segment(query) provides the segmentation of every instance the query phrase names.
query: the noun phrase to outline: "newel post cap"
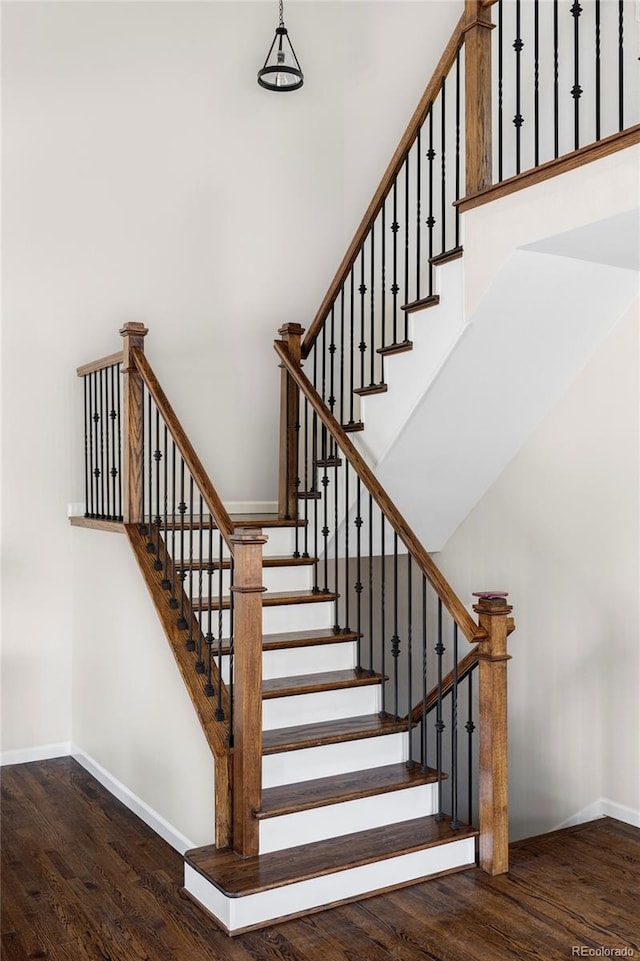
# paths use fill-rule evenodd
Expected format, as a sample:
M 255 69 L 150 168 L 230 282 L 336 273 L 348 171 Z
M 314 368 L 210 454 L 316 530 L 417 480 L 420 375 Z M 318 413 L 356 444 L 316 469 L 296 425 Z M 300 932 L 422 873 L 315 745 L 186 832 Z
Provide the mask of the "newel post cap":
M 147 335 L 148 329 L 143 323 L 137 322 L 127 322 L 119 331 L 120 335 L 124 337 L 130 336 L 143 337 Z

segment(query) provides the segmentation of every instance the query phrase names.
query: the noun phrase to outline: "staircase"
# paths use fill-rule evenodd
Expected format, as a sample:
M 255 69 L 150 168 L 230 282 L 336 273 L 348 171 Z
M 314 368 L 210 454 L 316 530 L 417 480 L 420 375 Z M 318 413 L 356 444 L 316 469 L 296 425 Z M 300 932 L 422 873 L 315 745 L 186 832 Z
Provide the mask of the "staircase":
M 505 591 L 478 592 L 472 614 L 438 570 L 427 550 L 366 459 L 379 459 L 421 398 L 420 364 L 413 360 L 411 386 L 387 374 L 395 356 L 412 357 L 411 323 L 432 324 L 438 330 L 427 376 L 436 378 L 447 354 L 462 340 L 461 311 L 436 294 L 436 272 L 455 270 L 462 255 L 460 211 L 575 165 L 593 159 L 591 147 L 579 146 L 579 107 L 575 106 L 575 152 L 543 164 L 539 152 L 539 117 L 535 122 L 535 169 L 521 178 L 521 124 L 516 124 L 516 175 L 494 185 L 491 156 L 491 0 L 466 0 L 465 10 L 339 270 L 307 332 L 295 322 L 281 327 L 275 346 L 281 373 L 280 467 L 277 515 L 229 515 L 144 354 L 144 325 L 125 324 L 123 351 L 77 369 L 84 382 L 86 512 L 81 525 L 125 530 L 214 758 L 215 843 L 186 852 L 185 889 L 230 935 L 478 864 L 491 875 L 508 870 L 506 671 L 508 636 L 514 628 Z M 640 141 L 640 127 L 625 129 L 620 93 L 620 132 L 604 138 L 598 101 L 598 156 Z M 405 393 L 393 416 L 380 414 L 366 439 L 364 411 L 384 410 L 388 384 Z M 500 98 L 499 177 L 510 160 L 503 148 L 503 104 Z M 498 36 L 502 51 L 505 4 L 498 3 Z M 462 127 L 467 198 L 461 197 Z M 498 87 L 503 92 L 502 55 Z
M 437 772 L 408 764 L 407 721 L 380 716 L 382 675 L 357 669 L 357 633 L 333 630 L 335 595 L 313 593 L 313 558 L 292 558 L 295 546 L 294 528 L 268 515 L 247 521 L 236 515 L 238 525 L 258 525 L 269 538 L 265 546 L 262 657 L 262 805 L 256 816 L 259 826 L 259 855 L 243 858 L 227 848 L 204 847 L 186 853 L 185 891 L 209 910 L 231 934 L 287 917 L 474 864 L 476 830 L 463 825 L 452 831 L 449 818 L 437 820 Z M 223 607 L 228 611 L 230 599 L 223 597 Z

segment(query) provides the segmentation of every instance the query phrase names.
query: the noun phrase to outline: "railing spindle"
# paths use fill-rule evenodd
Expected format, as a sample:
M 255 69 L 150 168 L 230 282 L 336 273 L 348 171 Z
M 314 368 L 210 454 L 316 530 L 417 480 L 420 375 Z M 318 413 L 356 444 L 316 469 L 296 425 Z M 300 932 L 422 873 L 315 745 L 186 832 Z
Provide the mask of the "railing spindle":
M 580 72 L 579 67 L 579 54 L 580 50 L 579 27 L 582 8 L 578 0 L 574 0 L 570 11 L 574 20 L 574 83 L 571 92 L 574 102 L 574 147 L 577 151 L 580 145 L 579 107 L 582 90 L 579 81 Z
M 458 626 L 454 621 L 453 626 L 453 683 L 451 693 L 451 820 L 451 829 L 456 830 L 461 826 L 458 817 Z
M 438 696 L 437 700 L 435 730 L 436 728 L 436 758 L 437 780 L 437 807 L 436 820 L 444 820 L 443 785 L 442 754 L 443 750 L 443 733 L 445 726 L 442 715 L 442 708 L 443 656 L 445 652 L 445 647 L 443 641 L 443 611 L 442 600 L 438 597 L 437 643 L 435 650 L 437 657 Z
M 596 141 L 601 140 L 601 19 L 600 0 L 595 0 L 595 115 Z
M 618 128 L 620 132 L 624 129 L 624 0 L 618 0 Z
M 521 35 L 521 0 L 515 0 L 516 22 L 516 37 L 513 44 L 516 57 L 515 65 L 516 78 L 515 82 L 516 98 L 516 110 L 513 122 L 515 128 L 516 170 L 516 174 L 521 173 L 521 130 L 524 120 L 521 111 L 521 56 L 524 45 Z
M 540 67 L 540 41 L 539 18 L 539 0 L 534 0 L 534 164 L 538 167 L 540 154 L 539 152 L 540 136 L 539 124 L 540 98 L 540 85 L 539 81 Z

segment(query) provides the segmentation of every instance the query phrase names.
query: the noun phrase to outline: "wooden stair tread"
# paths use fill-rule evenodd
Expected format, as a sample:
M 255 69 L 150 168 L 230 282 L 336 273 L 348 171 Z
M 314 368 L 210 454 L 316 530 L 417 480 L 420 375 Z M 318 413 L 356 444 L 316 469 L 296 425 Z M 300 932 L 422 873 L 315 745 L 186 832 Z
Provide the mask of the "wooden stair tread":
M 342 428 L 345 433 L 359 432 L 364 430 L 364 423 L 361 421 L 352 421 L 342 425 Z
M 297 591 L 277 592 L 265 592 L 262 596 L 262 602 L 264 607 L 291 605 L 307 603 L 318 603 L 335 601 L 338 595 L 331 593 L 315 593 L 311 590 L 301 590 Z M 221 603 L 218 597 L 211 598 L 203 597 L 202 600 L 194 598 L 192 607 L 193 611 L 212 610 L 228 610 L 230 606 L 230 596 L 222 596 Z
M 383 356 L 392 355 L 412 350 L 413 348 L 413 342 L 408 340 L 388 345 L 377 349 L 377 353 Z
M 241 897 L 262 892 L 360 866 L 438 846 L 449 842 L 477 836 L 478 831 L 464 824 L 454 831 L 448 818 L 438 822 L 435 816 L 428 816 L 265 854 L 255 857 L 241 858 L 230 849 L 217 849 L 212 845 L 191 850 L 184 855 L 186 862 L 228 897 Z
M 412 312 L 438 305 L 440 300 L 439 295 L 431 295 L 401 306 L 401 310 L 407 313 L 412 313 Z
M 268 788 L 263 791 L 261 811 L 255 815 L 259 820 L 375 795 L 393 792 L 437 781 L 437 772 L 432 769 L 422 770 L 418 764 L 410 770 L 404 762 L 379 767 Z
M 356 632 L 351 631 L 339 632 L 334 632 L 330 629 L 319 629 L 315 630 L 287 632 L 263 635 L 263 652 L 268 651 L 346 642 L 356 641 L 360 635 Z M 221 643 L 221 654 L 229 654 L 229 637 L 224 637 Z
M 279 697 L 349 688 L 380 684 L 383 675 L 350 669 L 344 670 L 322 672 L 311 674 L 274 678 L 263 681 L 263 699 L 270 699 Z
M 457 246 L 431 258 L 429 262 L 433 266 L 440 266 L 457 259 L 463 256 L 463 246 Z
M 380 717 L 376 714 L 372 714 L 296 726 L 268 730 L 263 733 L 263 754 L 270 754 L 296 750 L 329 744 L 380 736 L 407 731 L 407 720 L 396 720 L 390 717 Z
M 385 393 L 387 392 L 388 386 L 386 383 L 382 382 L 378 384 L 371 384 L 371 385 L 359 388 L 353 390 L 353 393 L 362 397 Z
M 313 565 L 318 560 L 314 557 L 304 556 L 294 557 L 289 555 L 279 556 L 263 556 L 263 568 L 309 566 Z M 202 569 L 206 570 L 210 563 L 209 559 L 194 559 L 182 562 L 178 561 L 175 562 L 176 570 L 197 570 Z M 230 559 L 226 558 L 221 561 L 218 559 L 211 561 L 214 571 L 218 572 L 221 565 L 223 570 L 230 570 Z

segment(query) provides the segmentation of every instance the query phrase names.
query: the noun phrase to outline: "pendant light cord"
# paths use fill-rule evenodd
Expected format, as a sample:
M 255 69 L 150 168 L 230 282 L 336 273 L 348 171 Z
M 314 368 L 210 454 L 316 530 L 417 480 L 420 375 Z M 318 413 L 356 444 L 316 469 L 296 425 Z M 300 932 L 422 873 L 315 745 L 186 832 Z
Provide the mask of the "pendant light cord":
M 280 27 L 284 27 L 283 11 L 283 0 L 279 0 L 279 25 Z

